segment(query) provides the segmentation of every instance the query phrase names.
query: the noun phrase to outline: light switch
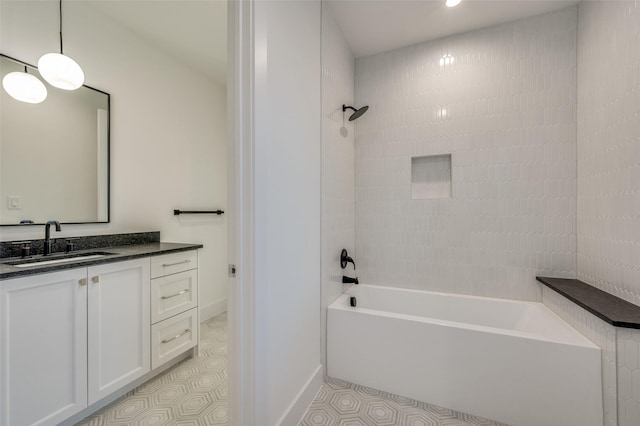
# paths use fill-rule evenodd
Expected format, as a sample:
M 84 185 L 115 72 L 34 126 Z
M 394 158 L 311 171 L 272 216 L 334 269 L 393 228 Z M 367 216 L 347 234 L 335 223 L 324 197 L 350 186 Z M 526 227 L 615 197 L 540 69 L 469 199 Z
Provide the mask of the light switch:
M 21 209 L 21 200 L 19 196 L 8 196 L 8 209 L 11 210 L 17 210 Z

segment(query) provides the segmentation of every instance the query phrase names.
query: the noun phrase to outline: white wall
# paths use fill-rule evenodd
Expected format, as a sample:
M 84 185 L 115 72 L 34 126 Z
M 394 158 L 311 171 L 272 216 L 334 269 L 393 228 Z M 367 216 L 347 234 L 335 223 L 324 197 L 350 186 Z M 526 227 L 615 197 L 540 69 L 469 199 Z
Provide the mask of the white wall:
M 355 160 L 356 176 L 356 249 L 361 282 L 402 287 L 509 298 L 540 300 L 540 291 L 535 275 L 575 277 L 576 190 L 575 186 L 576 102 L 576 7 L 557 12 L 450 37 L 356 60 L 356 104 L 371 106 L 368 112 L 356 122 Z M 452 199 L 411 200 L 411 157 L 452 153 Z M 448 54 L 456 58 L 452 65 L 440 66 L 440 59 Z
M 255 117 L 254 132 L 255 148 L 253 164 L 255 187 L 253 196 L 256 209 L 251 214 L 254 222 L 255 254 L 255 290 L 261 295 L 256 340 L 260 342 L 258 349 L 261 367 L 257 373 L 262 388 L 256 390 L 263 400 L 266 417 L 257 420 L 259 425 L 296 424 L 321 384 L 320 345 L 320 302 L 321 148 L 320 39 L 321 11 L 320 0 L 304 1 L 256 1 L 254 14 L 255 36 Z
M 620 2 L 585 2 L 579 7 L 578 63 L 578 278 L 640 306 L 640 48 L 640 6 L 636 1 Z
M 350 111 L 342 113 L 342 104 L 353 105 L 354 99 L 354 59 L 338 26 L 330 7 L 325 3 L 322 7 L 322 307 L 321 316 L 322 332 L 322 363 L 326 368 L 326 320 L 327 306 L 343 293 L 342 274 L 354 275 L 350 264 L 347 271 L 340 268 L 340 255 L 342 248 L 346 249 L 356 262 L 358 261 L 355 251 L 355 207 L 354 128 L 353 123 L 348 121 Z
M 174 217 L 172 209 L 226 208 L 226 88 L 193 71 L 136 35 L 95 12 L 88 2 L 67 2 L 65 6 L 65 53 L 77 60 L 84 69 L 87 84 L 111 94 L 111 223 L 102 225 L 67 225 L 56 237 L 160 230 L 162 241 L 203 243 L 199 256 L 200 298 L 205 313 L 224 308 L 226 297 L 226 217 Z M 41 54 L 58 49 L 57 2 L 17 2 L 3 0 L 0 4 L 2 9 L 0 51 L 29 63 L 36 63 Z M 0 240 L 16 240 L 30 238 L 44 238 L 41 227 L 20 228 L 4 226 L 0 231 Z

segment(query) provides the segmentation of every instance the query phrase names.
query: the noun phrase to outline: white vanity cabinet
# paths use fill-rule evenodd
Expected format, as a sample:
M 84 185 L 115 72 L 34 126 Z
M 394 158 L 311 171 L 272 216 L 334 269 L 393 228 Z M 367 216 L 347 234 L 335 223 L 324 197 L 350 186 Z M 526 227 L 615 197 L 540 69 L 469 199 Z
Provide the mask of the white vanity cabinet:
M 87 403 L 87 270 L 84 268 L 7 280 L 0 282 L 0 425 L 6 426 L 39 425 L 54 425 L 85 408 Z
M 83 417 L 156 374 L 153 370 L 186 353 L 198 344 L 198 315 L 197 250 L 113 262 L 87 267 L 0 280 L 0 426 L 55 425 L 68 422 L 72 416 Z
M 199 337 L 198 295 L 197 252 L 193 251 L 175 253 L 154 257 L 151 261 L 151 271 L 152 275 L 151 286 L 151 318 L 152 322 L 151 331 L 151 361 L 153 369 L 157 368 L 197 345 Z
M 150 371 L 150 265 L 149 258 L 101 265 L 88 268 L 88 354 L 89 364 L 88 385 L 89 405 L 97 401 L 146 374 Z
M 7 280 L 0 284 L 0 311 L 2 327 L 0 349 L 0 426 L 54 425 L 146 374 L 150 371 L 150 259 L 145 258 L 84 268 Z

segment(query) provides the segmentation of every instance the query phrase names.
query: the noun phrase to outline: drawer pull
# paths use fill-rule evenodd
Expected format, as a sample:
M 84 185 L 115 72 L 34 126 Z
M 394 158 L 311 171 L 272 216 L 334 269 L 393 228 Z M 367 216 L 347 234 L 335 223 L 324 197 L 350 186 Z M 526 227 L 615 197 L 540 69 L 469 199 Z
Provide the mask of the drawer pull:
M 185 329 L 183 332 L 169 339 L 163 340 L 160 342 L 164 344 L 169 343 L 191 332 L 191 330 L 189 329 Z
M 80 286 L 86 286 L 87 284 L 87 278 L 81 278 L 79 281 Z
M 183 261 L 167 264 L 162 264 L 162 267 L 168 267 L 183 264 L 189 263 L 192 261 L 188 259 Z
M 175 294 L 167 296 L 162 296 L 161 299 L 164 300 L 179 296 L 191 291 L 189 289 L 185 289 Z

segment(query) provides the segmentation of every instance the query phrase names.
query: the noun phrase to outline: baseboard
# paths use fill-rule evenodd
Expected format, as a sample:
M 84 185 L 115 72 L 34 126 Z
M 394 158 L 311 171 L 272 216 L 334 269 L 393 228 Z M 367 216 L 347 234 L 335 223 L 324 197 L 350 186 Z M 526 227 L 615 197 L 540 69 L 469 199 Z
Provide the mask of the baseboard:
M 323 384 L 322 365 L 319 365 L 306 383 L 300 391 L 295 399 L 288 408 L 285 413 L 276 424 L 279 426 L 296 426 L 300 422 L 317 393 Z
M 200 306 L 199 309 L 200 323 L 222 313 L 227 311 L 227 298 L 217 300 L 213 303 L 206 306 Z

